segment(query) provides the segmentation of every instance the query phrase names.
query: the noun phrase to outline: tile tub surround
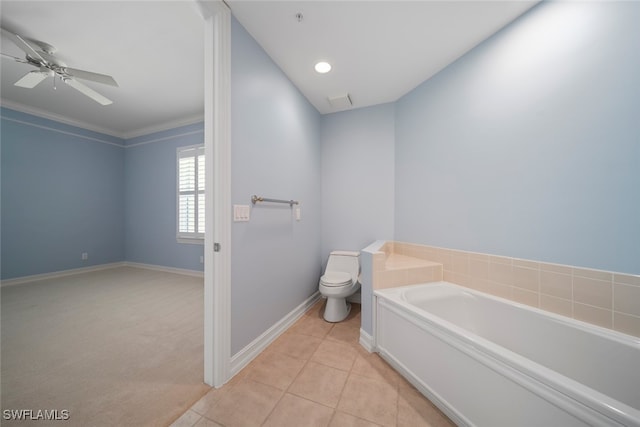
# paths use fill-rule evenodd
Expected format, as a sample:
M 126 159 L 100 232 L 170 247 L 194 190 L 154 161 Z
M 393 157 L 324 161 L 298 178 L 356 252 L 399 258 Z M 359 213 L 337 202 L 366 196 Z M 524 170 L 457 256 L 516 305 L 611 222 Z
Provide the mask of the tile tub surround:
M 443 280 L 531 306 L 624 333 L 640 337 L 640 276 L 547 263 L 436 247 L 402 242 L 386 242 L 373 256 L 373 288 L 378 289 L 386 287 L 400 286 L 399 282 L 406 284 Z M 410 266 L 410 270 L 419 269 L 415 261 L 412 267 L 411 259 L 442 264 L 442 280 L 435 277 L 431 280 L 410 280 L 409 274 L 402 276 L 398 272 L 380 274 L 382 266 L 386 264 Z M 404 277 L 404 283 L 398 277 Z
M 443 280 L 443 267 L 441 263 L 432 261 L 428 258 L 416 256 L 413 254 L 394 252 L 394 242 L 387 242 L 380 249 L 381 251 L 373 255 L 373 277 L 372 279 L 373 289 L 379 289 L 402 286 L 417 283 L 421 283 L 439 281 Z

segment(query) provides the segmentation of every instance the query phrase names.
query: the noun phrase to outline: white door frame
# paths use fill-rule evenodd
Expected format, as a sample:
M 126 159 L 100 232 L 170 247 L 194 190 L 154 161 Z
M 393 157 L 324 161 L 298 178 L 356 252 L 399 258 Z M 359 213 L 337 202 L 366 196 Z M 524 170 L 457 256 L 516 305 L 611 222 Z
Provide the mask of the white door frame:
M 220 387 L 230 378 L 230 299 L 231 200 L 230 133 L 230 49 L 231 13 L 227 5 L 221 0 L 196 0 L 204 20 L 204 76 L 205 104 L 204 108 L 205 170 L 205 186 L 208 195 L 214 196 L 205 198 L 205 221 L 206 225 L 204 255 L 204 383 L 214 387 Z

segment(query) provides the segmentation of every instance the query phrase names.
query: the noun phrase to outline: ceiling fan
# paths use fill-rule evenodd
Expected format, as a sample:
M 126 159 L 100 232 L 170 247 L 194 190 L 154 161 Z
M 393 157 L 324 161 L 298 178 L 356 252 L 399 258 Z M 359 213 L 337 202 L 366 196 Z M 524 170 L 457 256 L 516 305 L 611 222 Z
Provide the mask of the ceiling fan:
M 67 84 L 102 105 L 110 105 L 112 101 L 75 79 L 86 80 L 117 87 L 118 85 L 112 76 L 71 68 L 54 56 L 56 49 L 52 46 L 46 43 L 24 37 L 2 28 L 2 34 L 8 38 L 27 55 L 24 59 L 1 53 L 5 57 L 10 58 L 18 62 L 31 65 L 39 69 L 28 72 L 13 85 L 25 88 L 33 88 L 48 77 L 53 77 L 55 86 L 55 77 L 59 78 Z

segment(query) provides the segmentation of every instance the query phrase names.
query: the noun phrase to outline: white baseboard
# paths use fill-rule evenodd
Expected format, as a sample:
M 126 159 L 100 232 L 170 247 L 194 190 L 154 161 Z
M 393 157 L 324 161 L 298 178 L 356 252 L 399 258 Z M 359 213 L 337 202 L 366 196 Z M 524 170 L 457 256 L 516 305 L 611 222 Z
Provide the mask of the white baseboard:
M 360 329 L 360 334 L 359 343 L 370 353 L 374 352 L 375 351 L 375 347 L 373 337 L 366 332 L 362 329 Z
M 127 266 L 165 272 L 204 278 L 204 273 L 200 271 L 140 263 L 126 262 L 111 263 L 73 269 L 20 277 L 1 281 L 0 287 L 16 285 L 25 283 L 62 277 L 79 274 L 98 271 L 107 269 Z
M 118 262 L 114 263 L 111 263 L 66 270 L 20 277 L 1 281 L 1 287 L 16 285 L 40 280 L 44 280 L 91 272 L 125 266 L 126 262 Z
M 180 274 L 185 275 L 197 277 L 204 278 L 204 272 L 195 270 L 186 269 L 149 264 L 130 262 L 127 261 L 122 264 L 125 266 L 139 268 L 170 273 Z
M 270 344 L 298 320 L 307 311 L 313 306 L 320 297 L 320 292 L 315 292 L 314 294 L 293 310 L 240 351 L 231 357 L 230 366 L 230 378 L 242 370 L 246 366 L 266 348 Z

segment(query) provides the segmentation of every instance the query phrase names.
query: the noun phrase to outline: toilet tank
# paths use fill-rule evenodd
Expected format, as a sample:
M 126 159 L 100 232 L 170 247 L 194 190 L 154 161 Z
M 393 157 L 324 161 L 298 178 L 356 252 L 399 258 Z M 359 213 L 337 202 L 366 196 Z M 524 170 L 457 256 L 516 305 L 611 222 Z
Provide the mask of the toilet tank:
M 357 283 L 360 271 L 359 260 L 359 252 L 351 251 L 334 251 L 330 253 L 326 269 L 326 272 L 331 271 L 345 272 L 351 275 L 353 281 Z

